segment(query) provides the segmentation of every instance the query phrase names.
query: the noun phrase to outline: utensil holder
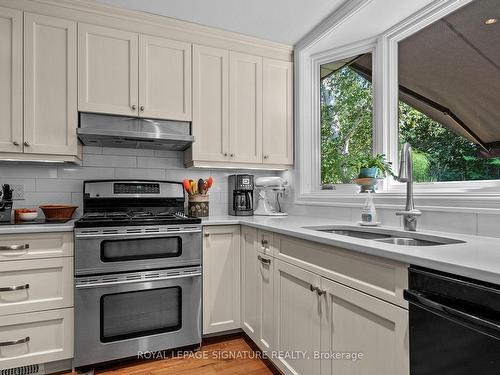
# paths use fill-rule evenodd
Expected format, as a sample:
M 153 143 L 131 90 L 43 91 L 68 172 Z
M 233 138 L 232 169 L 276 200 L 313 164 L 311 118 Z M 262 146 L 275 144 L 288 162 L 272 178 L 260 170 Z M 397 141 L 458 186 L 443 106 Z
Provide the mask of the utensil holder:
M 188 206 L 188 215 L 192 217 L 209 217 L 209 195 L 194 195 L 189 197 Z

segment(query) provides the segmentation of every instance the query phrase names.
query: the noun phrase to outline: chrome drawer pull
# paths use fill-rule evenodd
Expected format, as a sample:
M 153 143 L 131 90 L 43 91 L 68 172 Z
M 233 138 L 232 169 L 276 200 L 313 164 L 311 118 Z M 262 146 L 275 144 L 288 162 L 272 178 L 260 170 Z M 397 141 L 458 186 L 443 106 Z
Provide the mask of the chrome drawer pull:
M 30 245 L 28 244 L 20 244 L 18 245 L 6 245 L 0 246 L 0 251 L 18 250 L 22 250 L 29 249 Z
M 271 260 L 269 259 L 264 258 L 259 255 L 257 256 L 258 260 L 265 264 L 270 264 L 271 262 Z
M 8 287 L 0 287 L 0 292 L 16 291 L 21 290 L 25 290 L 30 288 L 30 286 L 29 284 L 25 284 L 23 285 L 14 286 Z
M 30 337 L 29 336 L 25 337 L 25 338 L 13 341 L 0 342 L 0 347 L 9 346 L 20 344 L 27 343 L 30 341 Z

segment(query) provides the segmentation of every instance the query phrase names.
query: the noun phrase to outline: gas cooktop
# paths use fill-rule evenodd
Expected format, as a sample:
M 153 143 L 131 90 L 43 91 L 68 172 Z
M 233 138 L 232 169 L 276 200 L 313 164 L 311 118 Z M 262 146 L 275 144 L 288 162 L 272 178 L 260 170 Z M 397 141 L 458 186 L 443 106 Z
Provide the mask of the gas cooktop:
M 184 210 L 186 197 L 181 183 L 164 181 L 110 180 L 84 181 L 84 199 L 83 216 L 75 222 L 75 227 L 98 227 L 121 226 L 197 224 L 201 223 L 201 219 L 186 216 Z

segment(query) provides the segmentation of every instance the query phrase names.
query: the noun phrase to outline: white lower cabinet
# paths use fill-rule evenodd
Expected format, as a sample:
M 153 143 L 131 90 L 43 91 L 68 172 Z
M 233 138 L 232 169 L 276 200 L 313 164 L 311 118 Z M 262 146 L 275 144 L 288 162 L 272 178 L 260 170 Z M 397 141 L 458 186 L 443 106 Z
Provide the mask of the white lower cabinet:
M 321 362 L 321 375 L 331 375 L 335 374 L 350 375 L 360 374 L 368 375 L 392 374 L 397 375 L 409 374 L 408 331 L 408 311 L 399 307 L 322 277 L 321 284 L 321 291 L 325 293 L 322 298 L 321 345 L 321 352 L 324 356 Z M 358 359 L 335 359 L 331 353 L 342 355 L 363 355 Z
M 320 350 L 321 310 L 321 303 L 316 293 L 311 291 L 311 286 L 320 286 L 321 278 L 312 273 L 282 261 L 275 259 L 274 270 L 274 294 L 275 308 L 274 331 L 274 348 L 277 358 L 273 358 L 273 362 L 286 374 L 314 375 L 320 373 L 320 361 L 312 360 L 312 355 Z
M 204 228 L 203 255 L 203 334 L 210 334 L 240 328 L 240 253 L 239 249 L 240 243 L 240 228 L 237 224 L 233 226 L 212 226 Z
M 0 320 L 0 369 L 8 369 L 17 367 L 61 360 L 73 357 L 73 308 L 63 309 L 53 310 L 3 316 Z
M 244 331 L 258 346 L 262 351 L 271 351 L 273 347 L 273 336 L 274 314 L 273 268 L 274 264 L 271 257 L 262 253 L 261 240 L 261 232 L 256 229 L 247 227 L 242 227 L 241 232 L 241 243 L 240 247 L 241 257 L 241 326 Z

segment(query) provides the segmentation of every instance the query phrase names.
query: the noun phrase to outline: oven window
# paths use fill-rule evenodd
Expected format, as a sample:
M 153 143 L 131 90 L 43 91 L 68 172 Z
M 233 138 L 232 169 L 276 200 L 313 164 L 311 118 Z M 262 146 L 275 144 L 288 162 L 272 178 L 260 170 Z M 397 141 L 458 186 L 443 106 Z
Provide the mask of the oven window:
M 101 319 L 101 342 L 109 342 L 180 330 L 182 323 L 182 289 L 178 286 L 172 287 L 146 290 L 104 295 L 101 298 L 100 321 Z
M 144 238 L 113 240 L 106 240 L 101 242 L 101 260 L 104 262 L 129 261 L 134 260 L 179 257 L 182 252 L 182 241 L 180 237 L 162 237 L 160 238 Z

